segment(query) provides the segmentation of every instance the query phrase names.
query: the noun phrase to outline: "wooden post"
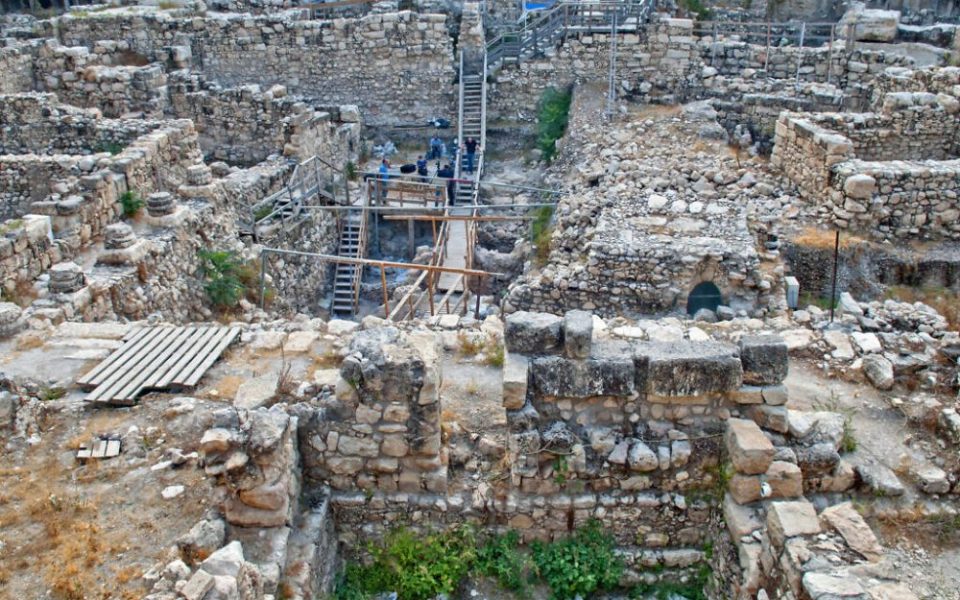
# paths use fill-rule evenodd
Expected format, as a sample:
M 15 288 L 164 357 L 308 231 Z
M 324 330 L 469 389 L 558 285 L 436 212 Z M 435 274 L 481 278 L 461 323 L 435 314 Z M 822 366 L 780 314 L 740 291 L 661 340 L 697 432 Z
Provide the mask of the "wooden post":
M 385 267 L 381 264 L 380 270 L 382 289 L 383 303 L 384 301 L 385 318 L 389 318 L 390 311 L 389 306 L 389 299 L 386 279 L 385 274 Z
M 475 305 L 474 318 L 479 321 L 480 315 L 480 302 L 481 296 L 479 292 L 476 295 L 476 301 Z M 482 282 L 482 278 L 478 277 L 478 288 Z
M 427 287 L 430 311 L 430 315 L 433 316 L 435 315 L 434 297 L 434 285 L 435 281 L 434 272 L 430 271 L 428 275 L 428 285 Z
M 832 284 L 830 319 L 831 324 L 834 320 L 834 312 L 837 301 L 837 282 L 840 234 L 839 229 L 835 232 L 835 240 L 834 259 L 832 280 Z
M 412 219 L 408 219 L 408 246 L 409 254 L 412 261 L 415 257 L 415 229 L 414 225 L 415 221 Z

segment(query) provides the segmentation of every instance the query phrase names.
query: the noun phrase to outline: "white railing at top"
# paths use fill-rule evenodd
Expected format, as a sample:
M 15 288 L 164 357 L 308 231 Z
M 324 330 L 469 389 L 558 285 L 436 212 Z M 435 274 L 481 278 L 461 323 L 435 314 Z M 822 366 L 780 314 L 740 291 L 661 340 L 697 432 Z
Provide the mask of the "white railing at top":
M 459 55 L 459 87 L 458 110 L 458 129 L 455 153 L 455 162 L 454 177 L 459 180 L 461 176 L 461 149 L 463 146 L 463 130 L 465 84 L 464 79 L 465 75 L 464 70 L 464 52 L 461 48 Z M 454 200 L 448 198 L 448 202 Z

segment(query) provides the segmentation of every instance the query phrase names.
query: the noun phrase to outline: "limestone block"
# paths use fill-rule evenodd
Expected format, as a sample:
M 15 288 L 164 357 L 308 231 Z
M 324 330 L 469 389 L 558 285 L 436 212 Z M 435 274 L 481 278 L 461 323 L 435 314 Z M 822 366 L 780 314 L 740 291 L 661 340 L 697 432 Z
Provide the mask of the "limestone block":
M 804 499 L 794 501 L 780 501 L 771 503 L 768 507 L 767 520 L 768 534 L 775 547 L 782 547 L 786 539 L 791 537 L 817 534 L 821 531 L 817 514 L 812 504 Z
M 634 357 L 638 390 L 659 396 L 676 397 L 701 396 L 712 393 L 723 393 L 738 389 L 742 384 L 742 366 L 735 349 L 731 346 L 714 342 L 699 342 L 681 341 L 676 343 L 648 342 L 638 345 Z
M 745 385 L 740 388 L 729 393 L 729 396 L 731 400 L 738 404 L 748 405 L 753 404 L 760 404 L 764 403 L 763 388 L 757 386 Z
M 873 532 L 863 518 L 854 508 L 851 502 L 844 503 L 829 507 L 823 510 L 820 515 L 820 520 L 823 525 L 838 532 L 844 539 L 849 547 L 872 562 L 879 562 L 883 556 L 883 550 Z
M 844 193 L 851 198 L 861 200 L 869 200 L 877 190 L 877 182 L 875 178 L 865 174 L 856 174 L 849 177 L 844 181 L 843 186 Z
M 780 383 L 786 378 L 788 371 L 788 349 L 783 339 L 778 336 L 768 335 L 766 336 L 745 336 L 741 339 L 739 344 L 744 383 L 755 385 L 775 385 Z
M 865 596 L 865 590 L 856 578 L 849 576 L 838 576 L 815 572 L 808 572 L 803 575 L 802 581 L 803 589 L 812 600 L 841 600 L 846 597 L 852 600 L 862 600 Z
M 788 400 L 788 392 L 786 386 L 782 385 L 776 385 L 762 388 L 762 398 L 764 403 L 771 406 L 781 406 L 786 404 Z
M 538 394 L 551 397 L 583 398 L 597 396 L 628 396 L 635 391 L 634 370 L 634 362 L 626 358 L 577 360 L 571 360 L 555 356 L 534 358 L 530 365 L 532 385 Z
M 838 32 L 846 38 L 848 26 L 852 28 L 852 38 L 857 41 L 890 42 L 896 40 L 901 12 L 895 10 L 865 9 L 862 4 L 855 4 L 845 12 L 839 23 Z
M 214 576 L 203 570 L 198 570 L 193 575 L 180 590 L 180 595 L 186 600 L 200 600 L 214 587 Z
M 552 353 L 559 349 L 562 339 L 561 318 L 547 313 L 539 313 L 520 311 L 508 315 L 506 319 L 504 339 L 507 351 L 533 355 Z
M 587 359 L 590 355 L 593 326 L 593 318 L 591 313 L 583 310 L 571 310 L 566 313 L 563 320 L 563 337 L 566 357 L 576 359 Z
M 731 460 L 736 471 L 743 474 L 760 474 L 766 472 L 773 460 L 775 449 L 770 441 L 753 421 L 741 419 L 730 419 L 725 434 L 725 443 Z
M 203 561 L 199 568 L 211 575 L 218 576 L 236 577 L 243 566 L 245 560 L 241 541 L 234 541 L 217 550 Z
M 276 373 L 269 373 L 259 377 L 245 381 L 238 388 L 234 400 L 234 406 L 238 408 L 250 410 L 265 406 L 276 396 L 279 383 L 279 375 Z
M 527 396 L 529 359 L 525 356 L 512 352 L 506 352 L 503 370 L 503 407 L 508 410 L 518 410 L 523 407 Z
M 729 493 L 724 496 L 723 508 L 724 520 L 731 535 L 735 543 L 739 543 L 739 539 L 745 535 L 749 535 L 754 531 L 762 528 L 763 524 L 758 511 L 752 508 L 743 505 L 735 500 Z

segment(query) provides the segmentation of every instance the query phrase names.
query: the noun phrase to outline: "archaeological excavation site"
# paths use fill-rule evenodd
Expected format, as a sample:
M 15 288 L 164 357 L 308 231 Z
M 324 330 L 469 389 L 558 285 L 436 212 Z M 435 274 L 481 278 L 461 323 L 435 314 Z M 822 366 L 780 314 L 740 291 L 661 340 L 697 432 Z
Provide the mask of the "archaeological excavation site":
M 960 600 L 960 0 L 106 0 L 3 0 L 0 4 L 0 598 L 13 600 Z

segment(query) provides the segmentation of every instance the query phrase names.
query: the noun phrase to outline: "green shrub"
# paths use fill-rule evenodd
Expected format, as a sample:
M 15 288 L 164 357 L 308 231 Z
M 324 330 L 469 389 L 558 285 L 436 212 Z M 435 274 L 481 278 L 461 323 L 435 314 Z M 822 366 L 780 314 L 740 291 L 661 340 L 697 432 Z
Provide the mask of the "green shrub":
M 370 565 L 348 565 L 335 593 L 336 600 L 354 600 L 385 592 L 395 592 L 405 600 L 431 600 L 440 594 L 451 594 L 470 570 L 476 555 L 476 543 L 472 530 L 466 527 L 460 527 L 441 533 L 435 533 L 419 539 L 407 530 L 401 529 L 388 534 L 382 545 L 376 545 L 369 548 L 372 560 Z
M 551 224 L 553 215 L 554 207 L 550 206 L 547 206 L 538 208 L 535 214 L 535 219 L 531 222 L 532 238 L 536 253 L 536 259 L 538 264 L 545 264 L 549 256 L 550 245 L 553 229 Z
M 592 520 L 568 538 L 550 543 L 534 542 L 531 546 L 533 560 L 537 574 L 543 578 L 551 590 L 551 597 L 555 600 L 569 600 L 578 595 L 588 597 L 598 590 L 610 589 L 617 585 L 623 570 L 622 560 L 614 553 L 614 539 L 603 531 L 599 522 Z
M 243 265 L 234 252 L 224 251 L 201 250 L 197 253 L 201 262 L 200 271 L 205 280 L 204 288 L 212 304 L 217 308 L 224 309 L 235 307 L 244 296 L 246 288 L 240 278 Z
M 135 216 L 140 211 L 144 205 L 144 202 L 137 192 L 130 190 L 126 191 L 120 196 L 119 201 L 121 205 L 123 215 L 128 218 Z
M 274 210 L 273 204 L 264 204 L 255 210 L 254 215 L 254 222 L 256 223 L 264 219 L 271 214 Z
M 505 534 L 488 538 L 477 550 L 476 564 L 474 570 L 479 574 L 495 578 L 503 588 L 514 591 L 522 591 L 526 588 L 525 573 L 528 564 L 526 556 L 519 549 L 520 537 L 516 531 L 510 531 Z
M 702 0 L 680 0 L 679 4 L 686 12 L 692 15 L 695 15 L 697 20 L 708 20 L 711 16 L 708 8 L 704 6 Z
M 346 178 L 350 181 L 355 181 L 358 176 L 358 172 L 356 164 L 352 161 L 348 161 L 345 166 L 344 170 Z
M 541 98 L 538 119 L 538 130 L 537 145 L 542 153 L 543 160 L 549 163 L 554 157 L 556 150 L 556 142 L 564 135 L 569 119 L 569 112 L 573 94 L 570 90 L 560 91 L 552 87 L 545 90 Z

